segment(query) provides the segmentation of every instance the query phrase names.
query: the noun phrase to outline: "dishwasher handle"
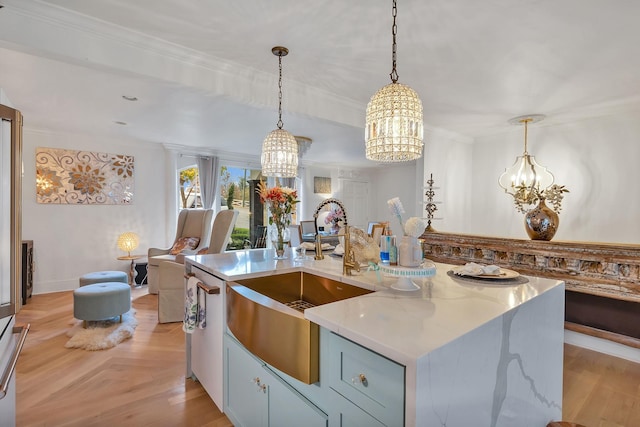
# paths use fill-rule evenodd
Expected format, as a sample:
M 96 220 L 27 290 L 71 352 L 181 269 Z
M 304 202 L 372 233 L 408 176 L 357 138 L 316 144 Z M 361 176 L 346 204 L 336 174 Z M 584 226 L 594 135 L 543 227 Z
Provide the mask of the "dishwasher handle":
M 26 339 L 31 324 L 26 324 L 26 325 L 13 328 L 12 333 L 15 335 L 19 334 L 19 338 L 15 342 L 14 349 L 8 362 L 4 369 L 4 371 L 0 380 L 0 399 L 5 397 L 11 378 L 13 374 L 21 351 Z

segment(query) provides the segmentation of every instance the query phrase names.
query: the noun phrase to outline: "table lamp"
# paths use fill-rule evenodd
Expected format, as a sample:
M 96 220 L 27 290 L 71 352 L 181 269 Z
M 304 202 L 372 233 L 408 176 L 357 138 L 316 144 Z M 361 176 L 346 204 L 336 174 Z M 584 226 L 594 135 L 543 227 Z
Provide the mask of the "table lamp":
M 126 252 L 127 252 L 129 258 L 131 256 L 131 252 L 137 248 L 139 244 L 139 238 L 137 234 L 132 232 L 125 232 L 119 236 L 117 242 L 118 248 Z

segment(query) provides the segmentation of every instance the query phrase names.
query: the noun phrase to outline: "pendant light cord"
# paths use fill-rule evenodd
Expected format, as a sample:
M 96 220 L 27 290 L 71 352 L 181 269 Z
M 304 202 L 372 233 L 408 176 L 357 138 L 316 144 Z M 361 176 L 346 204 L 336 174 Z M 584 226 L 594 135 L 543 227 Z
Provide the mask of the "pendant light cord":
M 393 83 L 397 83 L 398 79 L 398 74 L 396 69 L 397 49 L 396 37 L 397 35 L 397 26 L 396 22 L 397 12 L 397 5 L 396 0 L 393 0 L 392 13 L 393 18 L 392 31 L 393 42 L 392 49 L 392 72 L 390 73 L 390 77 Z
M 283 128 L 282 113 L 282 96 L 283 98 L 282 91 L 282 53 L 280 53 L 279 55 L 278 53 L 279 63 L 279 81 L 278 85 L 279 89 L 279 119 L 277 123 L 278 130 Z

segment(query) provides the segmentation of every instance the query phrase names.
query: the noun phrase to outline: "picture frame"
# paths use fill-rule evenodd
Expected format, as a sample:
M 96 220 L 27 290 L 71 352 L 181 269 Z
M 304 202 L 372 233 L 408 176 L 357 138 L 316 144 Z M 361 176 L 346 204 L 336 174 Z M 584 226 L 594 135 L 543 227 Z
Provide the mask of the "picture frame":
M 381 223 L 379 222 L 369 222 L 368 225 L 367 230 L 367 234 L 370 236 L 372 236 L 373 229 L 374 225 L 379 224 Z
M 380 240 L 385 227 L 384 224 L 378 223 L 376 223 L 372 225 L 372 231 L 371 236 L 376 244 L 379 246 L 380 244 Z
M 331 178 L 329 177 L 314 177 L 314 193 L 329 194 L 331 193 Z

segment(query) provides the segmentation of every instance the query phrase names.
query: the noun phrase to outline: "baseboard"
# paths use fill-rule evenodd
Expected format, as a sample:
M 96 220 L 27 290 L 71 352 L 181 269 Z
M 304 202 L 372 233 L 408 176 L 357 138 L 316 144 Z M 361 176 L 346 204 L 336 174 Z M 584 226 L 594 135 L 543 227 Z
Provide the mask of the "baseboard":
M 621 358 L 637 363 L 640 363 L 640 349 L 632 347 L 608 340 L 565 329 L 565 343 L 585 348 L 602 353 Z
M 66 291 L 70 291 L 78 288 L 78 279 L 74 279 L 72 280 L 46 281 L 35 282 L 33 286 L 32 295 L 53 293 L 58 292 Z

